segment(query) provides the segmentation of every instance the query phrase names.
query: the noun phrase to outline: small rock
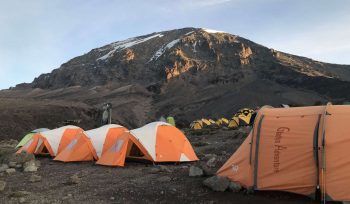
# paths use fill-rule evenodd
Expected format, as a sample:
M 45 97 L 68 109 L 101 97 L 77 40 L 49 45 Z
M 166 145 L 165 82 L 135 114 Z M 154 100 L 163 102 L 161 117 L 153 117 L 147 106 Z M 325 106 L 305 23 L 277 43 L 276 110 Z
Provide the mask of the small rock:
M 14 167 L 17 168 L 22 168 L 22 164 L 18 164 Z
M 23 164 L 23 171 L 26 172 L 36 172 L 38 168 L 36 165 L 35 161 L 33 160 L 29 161 L 28 161 Z
M 248 195 L 255 193 L 254 192 L 253 188 L 247 188 L 249 189 L 245 189 L 245 193 Z
M 74 175 L 70 177 L 70 182 L 68 183 L 75 184 L 79 184 L 81 182 L 81 178 L 77 176 L 79 175 L 75 174 Z
M 110 197 L 110 200 L 115 200 L 115 197 L 111 196 L 113 197 Z
M 0 167 L 0 172 L 5 172 L 7 168 L 8 170 L 9 166 L 6 164 L 2 164 Z
M 23 197 L 19 198 L 19 203 L 23 203 L 27 200 Z
M 159 171 L 165 172 L 169 172 L 167 173 L 173 172 L 166 166 L 162 165 L 158 165 L 158 168 L 161 170 Z
M 200 166 L 202 169 L 205 176 L 211 176 L 215 175 L 216 171 L 215 169 L 211 168 L 209 168 L 205 162 L 200 162 Z
M 39 182 L 43 179 L 42 178 L 40 175 L 36 175 L 34 174 L 30 176 L 29 181 L 34 183 L 35 182 Z
M 5 188 L 7 183 L 4 181 L 0 181 L 0 192 L 4 191 Z
M 194 166 L 192 165 L 189 170 L 189 176 L 192 177 L 202 176 L 203 174 L 203 170 L 200 168 L 196 166 Z
M 18 197 L 16 198 L 24 197 L 31 194 L 30 192 L 24 191 L 18 191 L 11 193 L 11 195 L 9 196 L 14 197 Z
M 17 162 L 13 161 L 10 161 L 8 164 L 9 167 L 12 168 L 16 168 Z
M 61 200 L 66 200 L 70 198 L 71 197 L 65 196 L 61 198 L 63 199 Z
M 154 168 L 151 168 L 147 171 L 152 174 L 156 174 L 162 171 L 158 168 L 152 167 Z
M 167 176 L 161 176 L 163 177 L 159 177 L 157 180 L 157 181 L 162 182 L 170 182 L 171 181 L 171 177 Z
M 238 183 L 234 182 L 230 182 L 229 187 L 229 189 L 233 192 L 239 192 L 242 188 L 242 186 Z
M 229 186 L 230 182 L 226 177 L 214 176 L 203 181 L 203 184 L 208 187 L 215 191 L 225 191 Z
M 209 159 L 214 157 L 218 157 L 217 156 L 216 154 L 206 154 L 204 155 L 205 159 Z
M 67 194 L 68 197 L 72 197 L 72 194 Z
M 8 168 L 10 169 L 6 169 L 6 173 L 9 174 L 15 173 L 16 171 L 16 169 L 14 168 Z
M 212 157 L 212 158 L 208 160 L 206 164 L 207 164 L 207 166 L 212 168 L 216 166 L 217 162 L 217 158 L 216 157 Z

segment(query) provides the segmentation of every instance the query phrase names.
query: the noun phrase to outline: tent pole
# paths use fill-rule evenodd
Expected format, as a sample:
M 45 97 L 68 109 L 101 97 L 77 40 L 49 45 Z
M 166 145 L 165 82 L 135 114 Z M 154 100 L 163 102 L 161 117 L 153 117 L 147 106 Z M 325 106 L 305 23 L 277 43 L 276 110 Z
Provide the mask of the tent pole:
M 325 110 L 323 116 L 322 133 L 322 153 L 321 151 L 322 159 L 322 177 L 321 175 L 322 181 L 322 199 L 324 204 L 326 203 L 326 194 L 327 196 L 326 189 L 326 153 L 325 154 L 326 150 L 325 151 L 326 143 L 325 133 L 326 127 L 326 118 L 328 115 L 332 115 L 327 112 L 327 108 L 332 104 L 330 102 L 326 104 Z

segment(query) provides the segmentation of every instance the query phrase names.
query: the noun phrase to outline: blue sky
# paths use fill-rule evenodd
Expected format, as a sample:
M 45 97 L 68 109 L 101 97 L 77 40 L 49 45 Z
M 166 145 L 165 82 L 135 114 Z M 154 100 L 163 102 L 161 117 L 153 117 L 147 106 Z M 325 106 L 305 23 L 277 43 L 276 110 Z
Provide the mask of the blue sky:
M 42 73 L 46 73 L 72 58 L 86 53 L 92 49 L 118 40 L 159 31 L 185 27 L 200 27 L 220 30 L 239 35 L 271 48 L 327 62 L 343 64 L 350 64 L 350 1 L 344 0 L 127 0 L 32 0 L 28 1 L 18 0 L 0 0 L 0 89 L 7 88 L 23 82 L 29 82 Z

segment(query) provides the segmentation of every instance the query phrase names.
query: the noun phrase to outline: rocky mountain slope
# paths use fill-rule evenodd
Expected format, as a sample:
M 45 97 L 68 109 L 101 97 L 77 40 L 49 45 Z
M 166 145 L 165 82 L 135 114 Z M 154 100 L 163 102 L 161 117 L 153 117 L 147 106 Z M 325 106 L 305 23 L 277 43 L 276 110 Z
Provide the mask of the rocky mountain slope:
M 239 108 L 248 106 L 252 107 L 266 104 L 275 105 L 282 103 L 290 103 L 304 105 L 312 105 L 316 102 L 324 103 L 328 101 L 339 102 L 350 100 L 349 90 L 350 86 L 350 66 L 324 63 L 274 50 L 268 48 L 232 34 L 205 29 L 187 28 L 174 30 L 159 32 L 115 42 L 93 50 L 81 56 L 72 59 L 50 73 L 39 75 L 32 83 L 20 84 L 13 88 L 0 91 L 0 99 L 1 119 L 21 127 L 18 131 L 13 131 L 8 134 L 12 137 L 21 133 L 25 130 L 40 127 L 56 127 L 63 118 L 49 113 L 63 107 L 67 108 L 62 113 L 64 118 L 73 119 L 82 118 L 84 129 L 99 125 L 98 110 L 104 102 L 111 102 L 113 106 L 113 120 L 130 128 L 136 127 L 156 119 L 162 115 L 174 115 L 180 125 L 187 125 L 190 121 L 199 117 L 211 117 L 230 116 Z M 25 104 L 31 101 L 27 108 L 19 109 L 10 105 L 14 99 L 17 104 Z M 42 110 L 43 105 L 55 101 L 48 109 Z M 4 124 L 1 120 L 0 129 L 4 129 Z

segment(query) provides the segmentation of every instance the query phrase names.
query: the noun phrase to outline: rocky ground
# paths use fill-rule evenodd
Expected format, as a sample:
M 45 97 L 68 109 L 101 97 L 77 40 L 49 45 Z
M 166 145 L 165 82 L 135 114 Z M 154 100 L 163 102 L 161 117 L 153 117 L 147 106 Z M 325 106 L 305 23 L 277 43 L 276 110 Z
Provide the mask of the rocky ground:
M 32 155 L 24 154 L 13 156 L 13 150 L 16 140 L 4 140 L 0 142 L 0 203 L 141 203 L 176 203 L 180 201 L 184 203 L 283 203 L 317 203 L 306 197 L 287 193 L 275 192 L 249 192 L 242 190 L 235 192 L 228 190 L 221 192 L 216 192 L 204 185 L 203 181 L 210 177 L 232 154 L 239 146 L 247 135 L 249 128 L 242 128 L 238 130 L 206 130 L 198 132 L 185 131 L 201 161 L 193 163 L 170 164 L 154 164 L 131 161 L 127 161 L 125 168 L 115 168 L 95 165 L 94 162 L 63 163 L 53 161 L 49 158 L 43 157 L 34 158 Z

